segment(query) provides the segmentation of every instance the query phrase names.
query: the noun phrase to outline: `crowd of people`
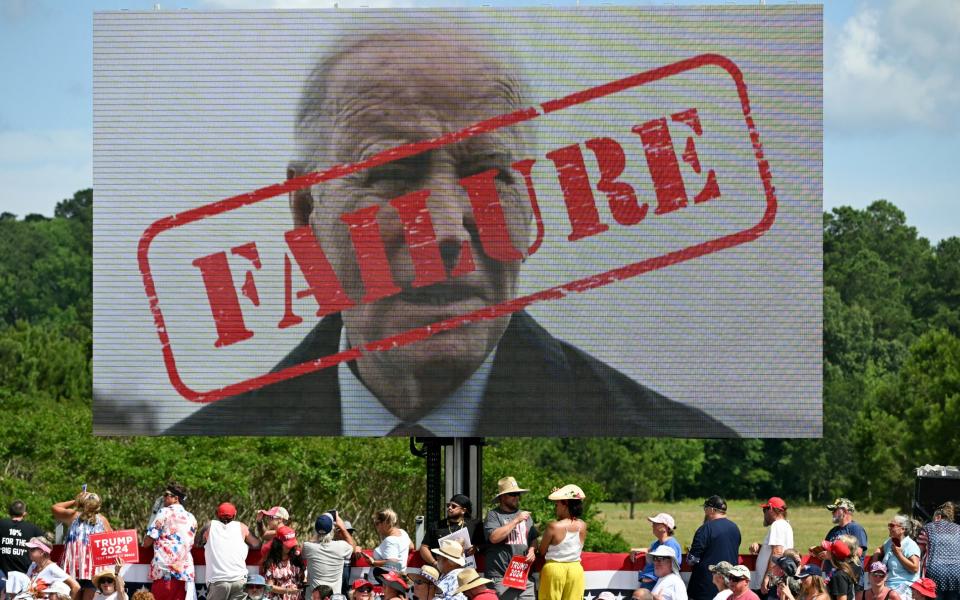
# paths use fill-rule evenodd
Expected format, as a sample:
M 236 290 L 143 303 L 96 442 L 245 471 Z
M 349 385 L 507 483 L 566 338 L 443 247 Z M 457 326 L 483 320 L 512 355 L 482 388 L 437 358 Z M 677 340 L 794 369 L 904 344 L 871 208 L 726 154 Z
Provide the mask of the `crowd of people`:
M 330 600 L 335 597 L 363 600 L 582 600 L 586 587 L 581 555 L 589 529 L 583 517 L 584 490 L 572 484 L 553 489 L 547 498 L 554 503 L 555 517 L 540 534 L 530 513 L 519 506 L 526 490 L 511 476 L 500 479 L 493 506 L 481 520 L 466 495 L 456 494 L 446 504 L 446 518 L 428 527 L 418 549 L 392 509 L 379 510 L 371 517 L 381 543 L 370 552 L 356 544 L 353 526 L 334 509 L 316 516 L 309 539 L 300 542 L 285 508 L 277 506 L 257 512 L 255 529 L 237 520 L 237 508 L 227 501 L 218 506 L 214 517 L 200 524 L 184 504 L 187 490 L 174 481 L 166 486 L 141 541 L 154 550 L 149 569 L 150 589 L 134 592 L 131 600 L 185 600 L 196 578 L 191 549 L 204 549 L 206 600 Z M 704 518 L 685 554 L 674 535 L 676 520 L 667 512 L 648 517 L 654 538 L 649 547 L 634 549 L 629 558 L 641 564 L 633 600 L 960 600 L 960 527 L 953 502 L 940 506 L 928 524 L 898 514 L 888 525 L 889 537 L 875 548 L 869 545 L 866 532 L 854 519 L 855 505 L 844 497 L 828 505 L 834 524 L 819 544 L 804 551 L 795 548 L 786 501 L 774 496 L 760 506 L 767 531 L 765 539 L 748 547 L 756 562 L 752 571 L 742 562 L 740 529 L 728 516 L 725 499 L 713 495 L 703 503 Z M 57 563 L 52 558 L 54 543 L 41 529 L 27 520 L 26 504 L 18 500 L 10 504 L 8 519 L 0 520 L 0 594 L 10 600 L 127 600 L 120 559 L 107 568 L 94 566 L 91 535 L 112 531 L 97 495 L 85 490 L 75 498 L 52 505 L 53 517 L 64 525 L 63 550 Z M 372 578 L 351 578 L 351 566 L 362 556 L 372 568 Z M 258 574 L 249 572 L 248 554 L 259 555 Z M 407 568 L 411 555 L 421 559 L 420 569 Z M 684 562 L 692 571 L 687 583 L 680 575 Z M 543 561 L 537 576 L 531 571 L 539 556 Z M 597 600 L 620 600 L 607 591 Z
M 832 515 L 833 526 L 820 543 L 803 551 L 796 549 L 787 504 L 782 498 L 772 497 L 760 506 L 767 533 L 763 541 L 752 543 L 748 549 L 755 559 L 753 571 L 743 564 L 738 553 L 742 541 L 739 527 L 727 517 L 727 504 L 721 496 L 713 496 L 704 501 L 704 522 L 696 531 L 685 558 L 673 533 L 676 525 L 673 517 L 665 512 L 649 517 L 655 539 L 649 548 L 635 549 L 633 557 L 646 556 L 646 567 L 639 572 L 639 585 L 632 600 L 922 600 L 926 598 L 953 600 L 960 598 L 960 524 L 956 523 L 955 504 L 948 502 L 939 507 L 926 525 L 905 515 L 896 515 L 888 525 L 889 538 L 871 551 L 865 529 L 854 519 L 855 504 L 847 498 L 839 498 L 827 506 Z M 690 581 L 685 585 L 679 575 L 684 560 L 691 569 Z

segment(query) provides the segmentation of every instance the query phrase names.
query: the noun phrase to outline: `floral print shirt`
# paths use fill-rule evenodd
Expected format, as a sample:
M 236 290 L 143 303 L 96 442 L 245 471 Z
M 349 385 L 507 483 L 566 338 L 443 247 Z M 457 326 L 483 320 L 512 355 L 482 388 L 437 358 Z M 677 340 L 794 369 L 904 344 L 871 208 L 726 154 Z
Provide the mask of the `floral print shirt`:
M 157 580 L 168 578 L 190 582 L 194 580 L 194 563 L 190 552 L 193 545 L 197 524 L 195 517 L 180 504 L 176 503 L 160 509 L 146 535 L 154 539 L 154 555 L 150 569 L 150 580 Z
M 278 587 L 291 587 L 300 586 L 303 581 L 304 577 L 303 569 L 294 564 L 288 559 L 265 567 L 263 571 L 263 576 L 270 585 Z M 270 600 L 302 600 L 303 596 L 302 589 L 300 593 L 290 593 L 286 594 L 276 593 L 269 593 L 264 596 Z

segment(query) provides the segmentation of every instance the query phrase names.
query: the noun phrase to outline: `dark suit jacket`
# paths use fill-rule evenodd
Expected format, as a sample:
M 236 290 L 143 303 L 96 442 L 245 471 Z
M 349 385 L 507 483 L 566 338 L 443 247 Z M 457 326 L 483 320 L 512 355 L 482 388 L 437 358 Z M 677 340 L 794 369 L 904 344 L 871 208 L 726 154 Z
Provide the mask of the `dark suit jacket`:
M 630 436 L 737 437 L 734 431 L 698 409 L 665 398 L 573 346 L 553 337 L 525 312 L 515 313 L 500 341 L 484 397 L 482 415 L 476 436 L 505 436 L 517 423 L 522 425 L 525 436 Z M 341 435 L 340 397 L 337 368 L 327 368 L 212 403 L 171 427 L 164 433 L 178 435 Z M 338 352 L 342 321 L 338 314 L 325 317 L 288 356 L 275 367 L 277 371 Z

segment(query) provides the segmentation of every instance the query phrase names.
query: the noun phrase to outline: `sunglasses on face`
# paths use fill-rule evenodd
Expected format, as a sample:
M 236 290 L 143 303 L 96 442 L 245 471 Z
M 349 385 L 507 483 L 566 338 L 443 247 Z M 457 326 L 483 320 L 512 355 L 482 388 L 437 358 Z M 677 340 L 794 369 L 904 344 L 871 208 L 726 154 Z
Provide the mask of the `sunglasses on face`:
M 165 497 L 176 497 L 176 495 L 170 492 L 164 492 L 163 495 Z
M 108 584 L 115 584 L 115 580 L 111 579 L 101 579 L 100 583 L 101 585 Z
M 882 572 L 878 571 L 877 572 L 873 572 L 870 574 L 872 577 L 881 578 L 886 576 L 886 574 Z
M 668 557 L 656 556 L 652 557 L 652 558 L 654 562 L 662 562 L 672 560 Z
M 503 495 L 511 497 L 520 497 L 521 495 L 521 493 L 508 493 Z
M 447 508 L 454 509 L 463 508 L 459 505 L 454 503 L 449 503 L 445 506 L 447 506 Z

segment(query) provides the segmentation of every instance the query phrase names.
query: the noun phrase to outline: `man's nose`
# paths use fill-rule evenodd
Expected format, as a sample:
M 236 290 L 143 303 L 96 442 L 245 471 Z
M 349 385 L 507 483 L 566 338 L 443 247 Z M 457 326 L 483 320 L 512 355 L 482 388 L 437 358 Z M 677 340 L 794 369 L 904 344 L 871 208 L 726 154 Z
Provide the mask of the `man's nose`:
M 432 186 L 428 206 L 443 264 L 448 271 L 453 270 L 459 263 L 464 252 L 470 252 L 472 243 L 476 239 L 477 231 L 472 208 L 466 192 L 453 177 L 437 178 Z

